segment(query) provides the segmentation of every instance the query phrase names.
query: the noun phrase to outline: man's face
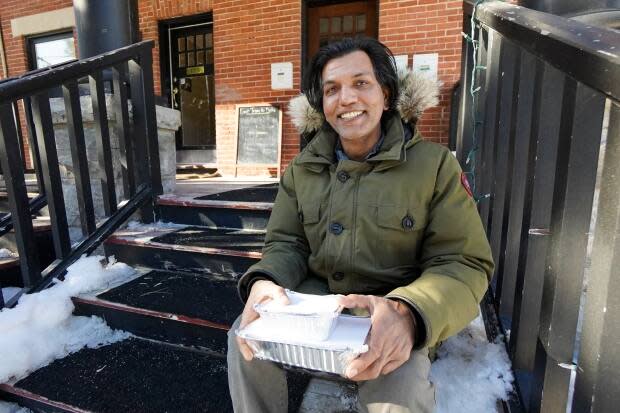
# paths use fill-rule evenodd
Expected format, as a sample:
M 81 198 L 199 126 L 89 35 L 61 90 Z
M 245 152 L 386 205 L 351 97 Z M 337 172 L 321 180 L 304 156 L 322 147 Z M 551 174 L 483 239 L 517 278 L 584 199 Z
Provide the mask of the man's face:
M 387 109 L 387 93 L 382 88 L 375 76 L 372 62 L 366 53 L 362 51 L 355 51 L 346 55 L 330 60 L 325 66 L 322 72 L 323 94 L 323 110 L 327 121 L 338 134 L 344 143 L 374 143 L 380 135 L 380 121 L 383 111 Z

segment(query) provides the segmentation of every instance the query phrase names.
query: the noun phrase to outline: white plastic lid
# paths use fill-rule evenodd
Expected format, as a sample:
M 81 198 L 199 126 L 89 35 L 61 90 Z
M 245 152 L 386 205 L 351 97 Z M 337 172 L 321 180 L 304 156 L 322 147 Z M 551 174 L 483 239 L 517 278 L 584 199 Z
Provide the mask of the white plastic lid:
M 340 312 L 341 308 L 338 299 L 339 295 L 317 295 L 298 293 L 290 290 L 286 290 L 290 303 L 286 305 L 274 300 L 263 303 L 256 304 L 254 309 L 258 312 L 277 314 L 302 315 L 331 314 Z

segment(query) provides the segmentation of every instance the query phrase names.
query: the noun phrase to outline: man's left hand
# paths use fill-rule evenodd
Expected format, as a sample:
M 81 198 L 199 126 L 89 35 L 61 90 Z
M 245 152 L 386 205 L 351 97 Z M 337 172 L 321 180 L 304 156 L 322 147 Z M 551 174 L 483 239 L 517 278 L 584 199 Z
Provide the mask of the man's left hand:
M 386 375 L 398 368 L 409 359 L 414 343 L 414 317 L 410 310 L 405 303 L 374 296 L 352 294 L 341 298 L 341 304 L 346 308 L 365 308 L 371 313 L 371 328 L 368 345 L 369 350 L 351 362 L 346 371 L 346 377 L 354 381 L 371 380 L 381 375 Z

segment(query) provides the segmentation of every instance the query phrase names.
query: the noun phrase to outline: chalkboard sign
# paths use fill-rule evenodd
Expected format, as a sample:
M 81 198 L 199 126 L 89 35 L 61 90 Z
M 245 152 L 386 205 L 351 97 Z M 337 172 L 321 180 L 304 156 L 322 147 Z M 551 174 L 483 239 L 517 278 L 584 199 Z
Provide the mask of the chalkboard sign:
M 238 120 L 237 164 L 279 164 L 278 154 L 280 133 L 280 112 L 277 107 L 269 106 L 254 106 L 250 107 L 239 107 Z

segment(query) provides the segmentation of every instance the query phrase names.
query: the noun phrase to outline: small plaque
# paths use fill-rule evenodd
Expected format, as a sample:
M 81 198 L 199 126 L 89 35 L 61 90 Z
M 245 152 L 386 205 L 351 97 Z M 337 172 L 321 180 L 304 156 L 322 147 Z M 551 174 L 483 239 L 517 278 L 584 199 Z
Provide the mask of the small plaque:
M 189 75 L 195 75 L 204 74 L 205 70 L 204 71 L 204 66 L 192 66 L 194 67 L 190 67 L 186 68 L 186 74 Z

